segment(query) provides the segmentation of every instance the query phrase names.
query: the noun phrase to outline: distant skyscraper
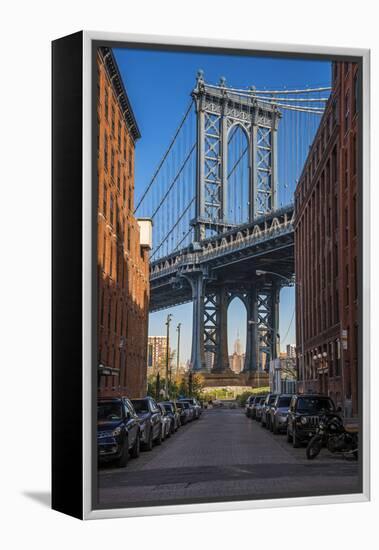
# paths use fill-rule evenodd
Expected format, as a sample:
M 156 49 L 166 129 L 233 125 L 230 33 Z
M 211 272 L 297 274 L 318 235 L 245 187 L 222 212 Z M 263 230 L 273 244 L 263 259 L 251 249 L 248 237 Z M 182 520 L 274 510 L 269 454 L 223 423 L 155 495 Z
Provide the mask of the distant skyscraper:
M 287 357 L 290 358 L 296 358 L 296 346 L 293 344 L 288 344 L 286 348 L 287 352 Z
M 242 346 L 241 341 L 239 337 L 239 332 L 237 332 L 237 337 L 234 343 L 234 353 L 229 356 L 229 362 L 231 370 L 238 374 L 242 371 L 244 366 L 245 354 L 242 353 Z
M 167 336 L 148 336 L 148 343 L 147 364 L 150 373 L 155 373 L 162 369 L 165 365 L 166 358 L 167 340 Z

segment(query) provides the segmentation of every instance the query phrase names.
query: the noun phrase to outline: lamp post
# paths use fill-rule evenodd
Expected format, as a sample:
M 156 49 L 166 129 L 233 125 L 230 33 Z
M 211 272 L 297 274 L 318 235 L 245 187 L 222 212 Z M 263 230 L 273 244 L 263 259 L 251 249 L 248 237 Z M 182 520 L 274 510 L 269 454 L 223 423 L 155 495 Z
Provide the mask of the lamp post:
M 168 382 L 169 362 L 169 335 L 170 323 L 172 318 L 172 314 L 168 314 L 167 317 L 166 323 L 165 323 L 167 328 L 166 332 L 167 336 L 166 343 L 166 359 L 165 378 L 165 398 L 168 399 Z
M 304 362 L 304 323 L 303 290 L 302 283 L 295 280 L 292 280 L 286 277 L 279 273 L 271 271 L 261 270 L 256 270 L 256 275 L 259 276 L 267 274 L 271 274 L 283 279 L 290 284 L 294 284 L 299 287 L 300 294 L 301 314 L 301 348 L 302 352 L 301 357 L 302 357 L 301 364 L 301 376 L 304 381 L 304 369 L 305 371 Z
M 177 377 L 179 372 L 180 356 L 180 337 L 181 323 L 178 323 L 177 328 L 177 358 L 176 373 L 176 377 Z
M 325 364 L 327 361 L 326 357 L 327 359 L 328 354 L 324 351 L 325 352 L 315 354 L 312 359 L 316 362 L 319 362 L 320 366 L 318 370 L 319 371 L 320 379 L 320 393 L 324 393 L 323 392 L 327 393 L 326 388 L 326 384 L 323 383 L 325 382 L 324 375 L 326 374 L 327 368 Z

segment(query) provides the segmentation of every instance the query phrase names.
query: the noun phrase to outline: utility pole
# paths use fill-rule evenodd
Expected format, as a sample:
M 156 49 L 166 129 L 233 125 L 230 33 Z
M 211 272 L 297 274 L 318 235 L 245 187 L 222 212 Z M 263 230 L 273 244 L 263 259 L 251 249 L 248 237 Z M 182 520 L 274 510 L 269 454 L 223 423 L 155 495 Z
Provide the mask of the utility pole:
M 180 358 L 180 337 L 181 323 L 178 323 L 177 328 L 177 358 L 176 373 L 176 377 L 177 377 L 179 372 Z
M 167 401 L 168 397 L 168 384 L 169 364 L 169 335 L 170 323 L 172 318 L 172 314 L 168 314 L 167 317 L 166 323 L 167 331 L 166 354 L 166 358 L 165 379 L 165 398 Z

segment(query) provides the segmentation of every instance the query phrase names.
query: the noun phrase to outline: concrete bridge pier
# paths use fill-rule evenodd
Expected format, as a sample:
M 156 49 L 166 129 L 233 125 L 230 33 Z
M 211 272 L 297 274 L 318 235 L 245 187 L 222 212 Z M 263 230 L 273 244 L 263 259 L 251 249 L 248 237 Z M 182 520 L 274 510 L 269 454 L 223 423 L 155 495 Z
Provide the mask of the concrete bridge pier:
M 192 294 L 193 310 L 192 333 L 191 366 L 192 371 L 200 371 L 205 370 L 204 341 L 204 306 L 205 280 L 203 272 L 199 270 L 200 271 L 194 271 L 184 276 L 191 286 Z
M 246 342 L 245 362 L 244 364 L 243 373 L 247 374 L 251 374 L 257 371 L 258 347 L 258 342 L 257 335 L 258 331 L 257 318 L 257 290 L 255 286 L 247 293 L 245 301 L 246 311 L 247 311 Z

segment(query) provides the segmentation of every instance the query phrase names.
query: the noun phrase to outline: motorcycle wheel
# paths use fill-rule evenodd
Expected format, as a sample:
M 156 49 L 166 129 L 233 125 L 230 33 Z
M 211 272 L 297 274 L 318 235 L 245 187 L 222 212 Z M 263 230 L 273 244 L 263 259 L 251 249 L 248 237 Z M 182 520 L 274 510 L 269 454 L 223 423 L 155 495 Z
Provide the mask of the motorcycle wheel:
M 306 449 L 306 455 L 308 460 L 311 460 L 317 457 L 321 450 L 322 446 L 322 439 L 318 436 L 314 436 L 309 442 Z

